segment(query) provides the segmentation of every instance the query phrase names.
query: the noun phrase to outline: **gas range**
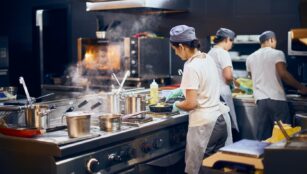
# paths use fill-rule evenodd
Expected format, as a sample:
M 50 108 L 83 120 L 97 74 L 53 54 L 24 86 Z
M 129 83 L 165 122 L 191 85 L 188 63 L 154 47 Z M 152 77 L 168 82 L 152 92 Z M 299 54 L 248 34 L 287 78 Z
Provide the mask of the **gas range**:
M 0 137 L 0 142 L 2 145 L 0 148 L 0 166 L 5 173 L 47 173 L 62 174 L 109 173 L 126 173 L 131 170 L 134 173 L 157 173 L 157 170 L 161 170 L 161 166 L 171 166 L 181 160 L 183 160 L 186 134 L 187 130 L 187 113 L 181 113 L 167 118 L 155 118 L 154 116 L 152 121 L 143 123 L 138 126 L 123 125 L 121 131 L 111 132 L 106 132 L 100 131 L 99 127 L 95 125 L 91 126 L 91 135 L 78 139 L 72 139 L 68 138 L 66 130 L 62 130 L 48 133 L 34 139 L 25 139 L 5 137 Z M 11 167 L 13 162 L 18 168 Z M 36 161 L 41 162 L 39 167 Z M 20 146 L 20 144 L 26 144 L 26 146 Z M 9 157 L 6 153 L 10 154 Z

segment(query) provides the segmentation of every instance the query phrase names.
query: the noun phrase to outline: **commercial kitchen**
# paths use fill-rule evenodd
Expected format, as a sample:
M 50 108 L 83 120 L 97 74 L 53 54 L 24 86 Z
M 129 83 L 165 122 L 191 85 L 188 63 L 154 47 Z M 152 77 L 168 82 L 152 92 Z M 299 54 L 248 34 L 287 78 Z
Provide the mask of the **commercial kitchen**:
M 305 88 L 307 81 L 307 0 L 261 0 L 255 1 L 233 0 L 41 0 L 16 0 L 1 2 L 0 8 L 0 100 L 0 174 L 89 174 L 170 174 L 193 173 L 220 174 L 224 173 L 273 174 L 307 174 L 307 96 L 301 88 Z M 199 41 L 199 51 L 206 53 L 217 46 L 217 38 L 221 32 L 231 40 L 231 47 L 226 51 L 230 58 L 232 75 L 230 86 L 236 121 L 231 118 L 232 129 L 225 130 L 232 138 L 231 142 L 225 143 L 212 154 L 201 159 L 197 172 L 189 172 L 186 166 L 194 166 L 194 161 L 189 161 L 187 147 L 191 125 L 191 116 L 193 112 L 182 108 L 182 103 L 190 101 L 188 96 L 189 88 L 184 92 L 182 81 L 189 60 L 183 61 L 179 49 L 186 42 L 178 42 L 178 48 L 174 40 L 192 36 Z M 276 118 L 274 128 L 267 127 L 271 132 L 269 138 L 259 139 L 258 135 L 264 115 L 260 114 L 255 85 L 254 76 L 246 60 L 264 45 L 263 38 L 276 43 L 276 49 L 283 52 L 285 69 L 291 82 L 283 79 L 281 91 L 285 93 L 289 122 L 285 123 Z M 277 68 L 276 73 L 267 74 L 263 76 L 277 76 L 280 82 Z M 228 124 L 225 114 L 229 117 L 228 111 L 222 116 Z M 180 36 L 186 31 L 191 32 L 186 36 Z M 220 100 L 227 103 L 221 94 Z M 201 142 L 202 137 L 193 137 Z M 275 106 L 278 111 L 284 107 Z M 273 88 L 273 92 L 280 90 Z

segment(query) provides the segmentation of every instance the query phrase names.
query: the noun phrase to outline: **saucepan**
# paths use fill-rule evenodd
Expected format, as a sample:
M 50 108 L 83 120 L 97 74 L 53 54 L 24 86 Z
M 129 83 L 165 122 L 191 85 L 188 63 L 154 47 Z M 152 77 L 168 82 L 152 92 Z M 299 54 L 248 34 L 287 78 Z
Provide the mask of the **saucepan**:
M 103 131 L 111 132 L 120 130 L 121 129 L 122 115 L 120 114 L 108 113 L 104 113 L 106 114 L 103 114 L 98 117 L 99 119 L 100 125 L 100 129 Z
M 90 134 L 90 122 L 91 114 L 90 112 L 80 111 L 75 111 L 71 112 L 68 112 L 63 115 L 66 117 L 67 126 L 68 130 L 68 134 L 70 138 L 73 138 L 85 136 L 89 134 Z
M 27 129 L 28 128 L 34 128 L 43 129 L 47 127 L 47 115 L 53 110 L 49 109 L 48 105 L 38 104 L 31 104 L 33 105 L 28 105 L 24 107 L 25 121 Z

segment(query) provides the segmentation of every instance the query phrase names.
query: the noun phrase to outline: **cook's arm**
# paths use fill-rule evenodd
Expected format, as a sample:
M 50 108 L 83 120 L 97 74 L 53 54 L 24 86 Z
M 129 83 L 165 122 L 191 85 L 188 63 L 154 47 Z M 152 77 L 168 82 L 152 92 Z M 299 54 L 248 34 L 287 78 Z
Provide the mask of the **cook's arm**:
M 194 109 L 198 106 L 197 99 L 197 90 L 191 89 L 187 89 L 186 91 L 186 95 L 185 100 L 177 103 L 176 104 L 177 107 L 182 110 L 189 111 Z
M 276 70 L 281 79 L 287 84 L 298 90 L 302 93 L 305 94 L 307 93 L 307 88 L 303 85 L 298 82 L 287 70 L 286 65 L 284 62 L 278 62 L 276 65 Z
M 223 70 L 223 76 L 225 80 L 226 83 L 228 84 L 232 83 L 233 79 L 233 76 L 232 67 L 228 66 L 229 67 L 225 67 Z

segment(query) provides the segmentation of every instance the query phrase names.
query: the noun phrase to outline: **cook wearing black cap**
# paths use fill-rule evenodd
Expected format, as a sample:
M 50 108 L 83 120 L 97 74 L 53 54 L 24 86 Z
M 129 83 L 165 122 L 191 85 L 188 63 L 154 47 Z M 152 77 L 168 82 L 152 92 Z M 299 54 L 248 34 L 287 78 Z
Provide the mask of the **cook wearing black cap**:
M 215 45 L 210 50 L 208 53 L 213 59 L 214 60 L 218 70 L 220 85 L 219 84 L 221 96 L 225 102 L 230 108 L 230 113 L 232 124 L 232 128 L 239 132 L 239 129 L 233 101 L 232 94 L 229 85 L 233 83 L 233 67 L 231 58 L 228 52 L 232 47 L 233 45 L 233 41 L 235 37 L 235 33 L 231 30 L 226 28 L 220 28 L 216 33 L 216 35 L 214 41 Z
M 213 60 L 209 55 L 199 51 L 199 42 L 196 36 L 194 28 L 184 25 L 174 26 L 170 31 L 170 38 L 171 46 L 180 58 L 185 61 L 182 79 L 180 87 L 182 90 L 186 100 L 179 102 L 175 102 L 173 107 L 174 109 L 178 108 L 189 112 L 189 126 L 187 136 L 186 152 L 185 157 L 186 165 L 185 172 L 191 174 L 198 174 L 204 157 L 208 156 L 215 152 L 221 147 L 232 142 L 230 117 L 228 116 L 229 108 L 221 103 L 219 99 L 220 95 L 219 89 L 215 89 L 219 84 L 217 69 Z
M 292 75 L 287 71 L 285 55 L 282 51 L 275 49 L 277 42 L 275 33 L 272 31 L 265 31 L 260 35 L 259 40 L 262 47 L 256 51 L 247 58 L 246 63 L 246 67 L 252 78 L 253 83 L 254 95 L 257 105 L 257 116 L 259 119 L 257 124 L 258 128 L 257 133 L 257 139 L 262 140 L 266 139 L 271 137 L 274 121 L 281 120 L 286 123 L 290 123 L 290 114 L 286 98 L 285 92 L 283 88 L 282 81 L 296 89 L 303 94 L 307 94 L 307 88 L 294 79 Z

